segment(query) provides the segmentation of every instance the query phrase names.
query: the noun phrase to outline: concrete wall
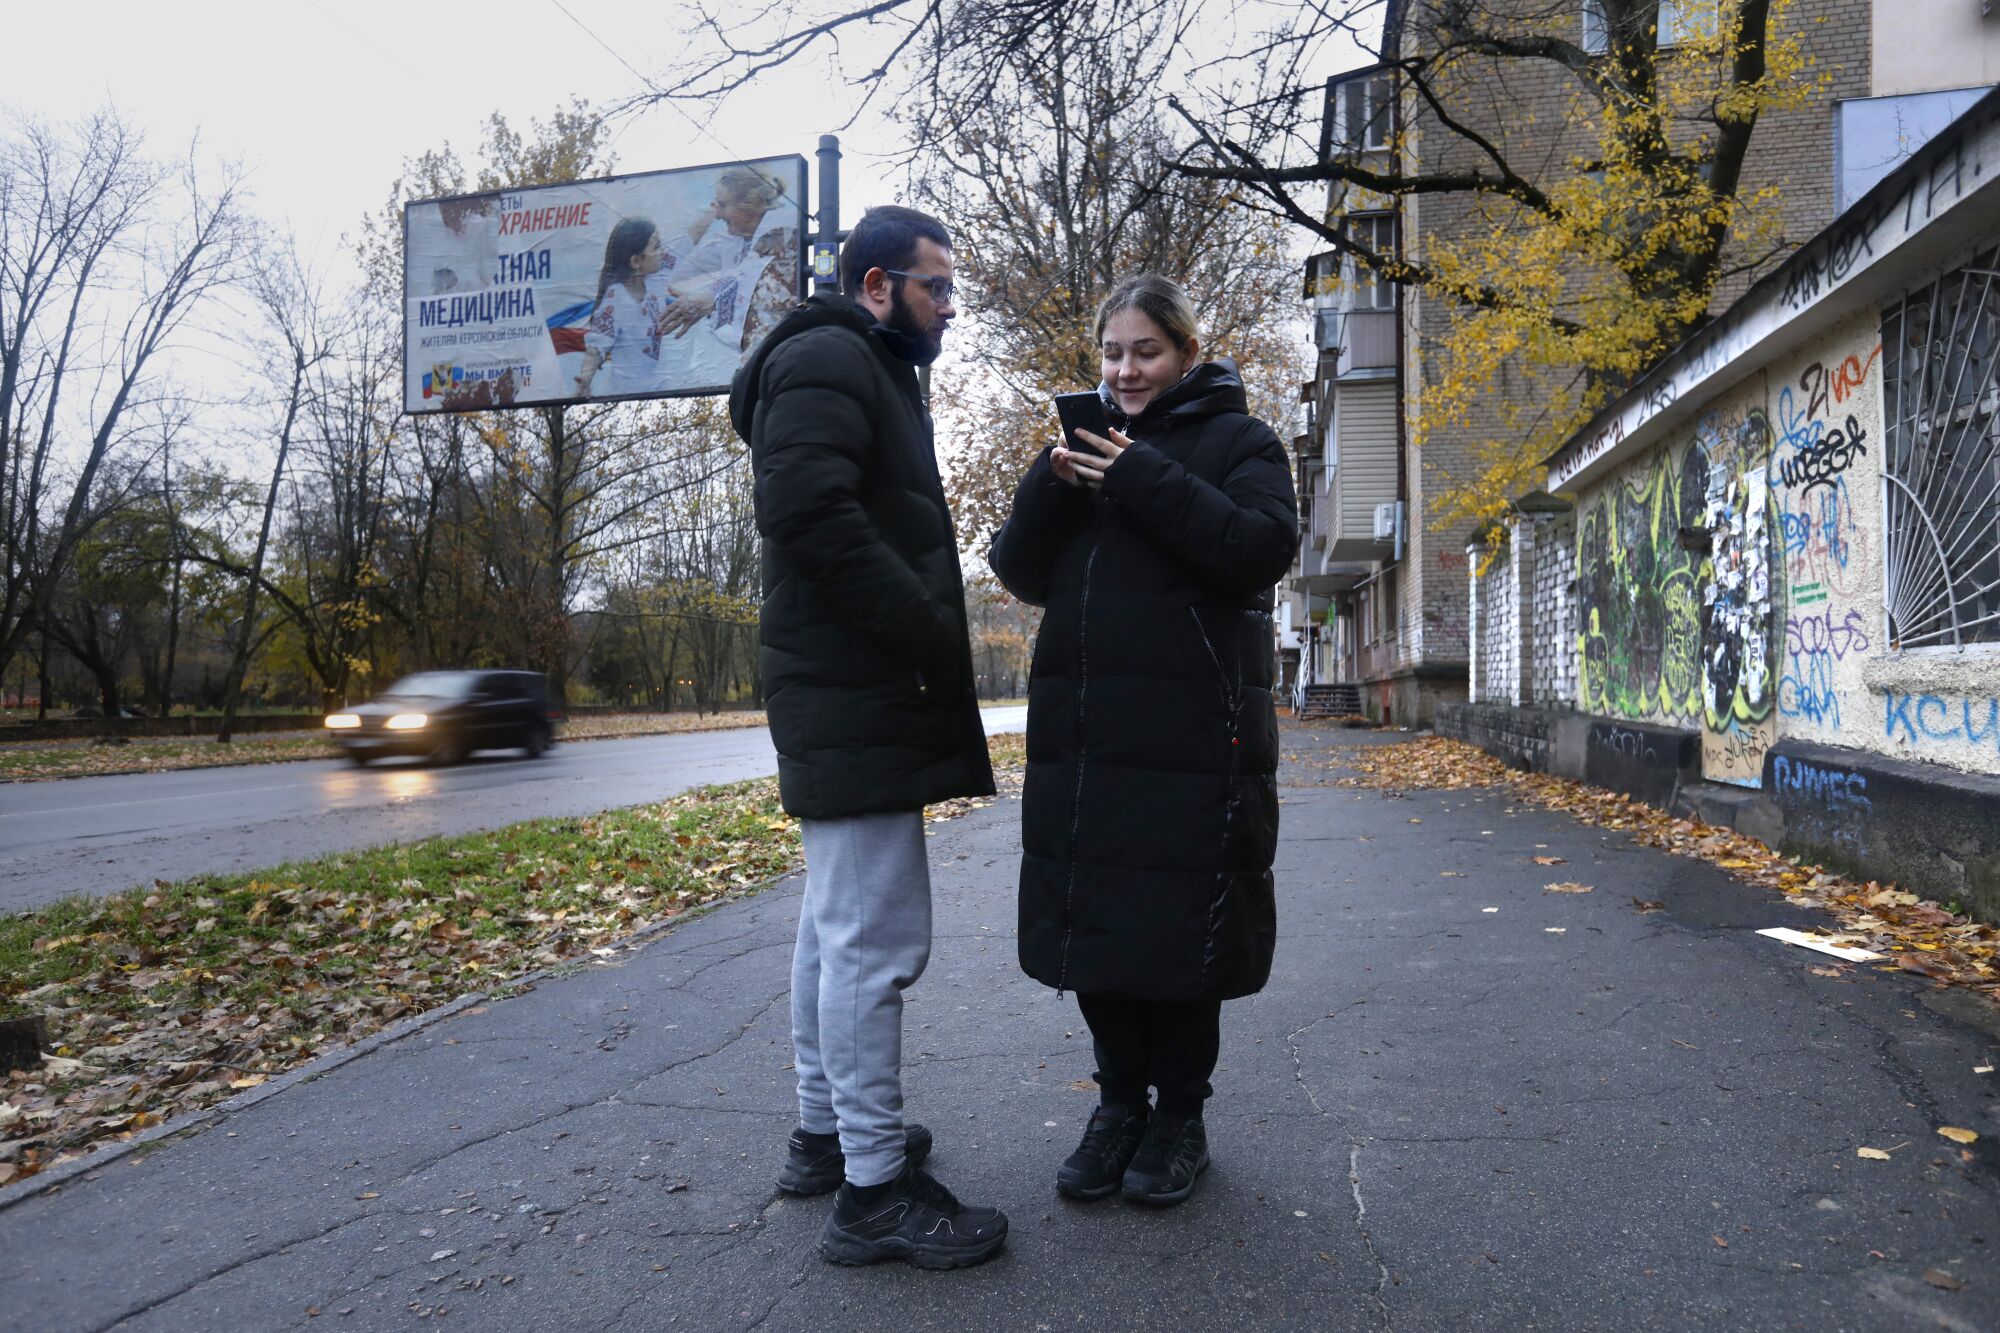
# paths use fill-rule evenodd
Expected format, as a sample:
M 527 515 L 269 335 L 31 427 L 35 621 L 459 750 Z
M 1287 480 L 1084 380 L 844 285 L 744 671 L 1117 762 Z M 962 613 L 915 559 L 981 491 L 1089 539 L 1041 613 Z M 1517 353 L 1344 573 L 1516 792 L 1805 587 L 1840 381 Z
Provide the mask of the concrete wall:
M 1576 652 L 1577 620 L 1575 525 L 1573 513 L 1534 519 L 1535 558 L 1533 567 L 1530 666 L 1525 692 L 1527 703 L 1544 706 L 1572 706 L 1577 698 Z
M 1578 496 L 1575 554 L 1580 620 L 1576 639 L 1577 707 L 1597 716 L 1698 729 L 1703 733 L 1702 775 L 1709 780 L 1762 786 L 1766 756 L 1780 737 L 2000 774 L 2000 648 L 1893 650 L 1887 625 L 1882 493 L 1884 436 L 1879 315 L 1870 309 L 1771 364 L 1701 411 L 1693 428 L 1631 461 Z
M 1872 23 L 1872 95 L 1885 96 L 2000 83 L 2000 5 L 1987 15 L 1980 0 L 1905 0 L 1876 5 Z M 1856 92 L 1844 91 L 1841 96 L 1857 96 Z

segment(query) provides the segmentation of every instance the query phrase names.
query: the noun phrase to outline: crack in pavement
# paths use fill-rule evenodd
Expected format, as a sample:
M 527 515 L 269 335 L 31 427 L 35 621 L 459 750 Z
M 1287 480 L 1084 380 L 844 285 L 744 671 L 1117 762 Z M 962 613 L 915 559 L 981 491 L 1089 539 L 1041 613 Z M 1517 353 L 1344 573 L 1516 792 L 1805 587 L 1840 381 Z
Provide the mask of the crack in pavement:
M 246 1266 L 280 1254 L 292 1248 L 333 1234 L 357 1222 L 368 1220 L 382 1215 L 376 1210 L 365 1210 L 320 1230 L 277 1242 L 256 1252 L 220 1266 L 172 1291 L 125 1310 L 106 1323 L 97 1326 L 100 1333 L 104 1333 L 173 1302 L 201 1287 Z
M 816 1246 L 808 1247 L 791 1281 L 752 1322 L 745 1326 L 747 1332 L 760 1328 L 768 1321 L 777 1308 L 805 1283 L 808 1270 L 817 1256 Z
M 616 1105 L 650 1109 L 669 1109 L 680 1110 L 694 1114 L 719 1114 L 756 1116 L 791 1121 L 796 1118 L 796 1112 L 763 1110 L 748 1108 L 716 1105 L 704 1106 L 670 1102 L 658 1102 L 619 1095 Z
M 1392 1316 L 1384 1294 L 1390 1280 L 1390 1273 L 1365 1222 L 1367 1208 L 1362 1194 L 1359 1161 L 1364 1142 L 1342 1127 L 1350 1145 L 1348 1178 L 1354 1205 L 1354 1226 L 1378 1272 L 1377 1282 L 1369 1293 L 1369 1298 L 1380 1312 L 1383 1328 L 1393 1328 Z M 1377 986 L 1356 999 L 1300 1027 L 1287 1036 L 1286 1044 L 1293 1060 L 1295 1081 L 1305 1090 L 1317 1115 L 1340 1122 L 1329 1114 L 1319 1101 L 1314 1090 L 1304 1077 L 1299 1038 L 1321 1023 L 1338 1017 L 1366 1003 L 1381 987 Z
M 1305 1080 L 1298 1038 L 1322 1022 L 1335 1018 L 1367 1002 L 1379 987 L 1372 989 L 1361 997 L 1308 1023 L 1287 1035 L 1286 1042 L 1294 1067 L 1295 1080 L 1306 1093 L 1315 1111 L 1322 1115 L 1326 1114 L 1325 1109 L 1320 1103 L 1312 1086 Z
M 792 940 L 775 940 L 731 953 L 698 967 L 678 982 L 658 988 L 663 991 L 672 992 L 683 991 L 703 974 L 715 968 L 765 950 L 780 947 L 792 947 Z
M 550 1111 L 457 1144 L 406 1169 L 382 1187 L 384 1193 L 404 1184 L 455 1156 L 513 1134 L 522 1133 L 592 1106 L 623 1105 L 622 1095 L 662 1075 L 719 1055 L 744 1038 L 777 1003 L 788 998 L 789 988 L 762 1003 L 736 1031 L 713 1048 L 676 1061 L 602 1097 L 562 1105 Z M 393 1208 L 367 1210 L 343 1218 L 323 1228 L 277 1242 L 212 1269 L 167 1292 L 122 1311 L 96 1328 L 103 1333 L 160 1309 L 229 1274 L 303 1244 L 329 1236 L 349 1226 L 399 1211 Z M 664 1235 L 705 1234 L 740 1236 L 762 1227 L 765 1212 L 781 1195 L 775 1193 L 759 1210 L 752 1226 L 731 1232 L 659 1233 Z M 354 1291 L 394 1277 L 401 1267 L 385 1277 L 372 1278 Z
M 1366 1206 L 1362 1192 L 1359 1164 L 1363 1145 L 1355 1141 L 1350 1146 L 1350 1157 L 1348 1177 L 1355 1209 L 1355 1226 L 1379 1272 L 1376 1283 L 1369 1293 L 1369 1298 L 1379 1309 L 1385 1330 L 1392 1327 L 1392 1318 L 1384 1293 L 1391 1280 L 1391 1274 L 1375 1245 L 1371 1232 L 1365 1224 Z
M 409 1169 L 388 1183 L 383 1191 L 401 1185 L 456 1155 L 510 1135 L 527 1131 L 590 1107 L 624 1105 L 624 1095 L 654 1079 L 681 1068 L 719 1055 L 741 1040 L 776 1003 L 790 995 L 787 990 L 765 1002 L 730 1036 L 712 1049 L 694 1054 L 669 1064 L 605 1095 L 569 1104 L 517 1124 L 507 1126 L 463 1142 Z

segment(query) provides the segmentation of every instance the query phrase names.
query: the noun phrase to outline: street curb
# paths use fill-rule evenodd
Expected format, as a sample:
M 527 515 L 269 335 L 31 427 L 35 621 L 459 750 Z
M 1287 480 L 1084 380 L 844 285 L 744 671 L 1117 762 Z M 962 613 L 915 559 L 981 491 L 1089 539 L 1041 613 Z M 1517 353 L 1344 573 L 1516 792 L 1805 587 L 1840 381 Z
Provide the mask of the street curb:
M 403 1019 L 337 1050 L 320 1055 L 304 1065 L 214 1105 L 152 1127 L 128 1139 L 105 1145 L 0 1189 L 0 1213 L 31 1197 L 53 1194 L 74 1179 L 113 1164 L 153 1142 L 211 1126 L 295 1087 L 316 1080 L 351 1062 L 482 1003 L 494 1001 L 497 991 L 515 992 L 558 977 L 590 960 L 584 959 L 538 969 L 505 980 L 493 990 L 469 992 L 435 1009 Z M 621 953 L 635 952 L 684 925 L 722 907 L 774 889 L 803 872 L 794 872 L 736 891 L 674 917 L 651 922 L 609 946 Z

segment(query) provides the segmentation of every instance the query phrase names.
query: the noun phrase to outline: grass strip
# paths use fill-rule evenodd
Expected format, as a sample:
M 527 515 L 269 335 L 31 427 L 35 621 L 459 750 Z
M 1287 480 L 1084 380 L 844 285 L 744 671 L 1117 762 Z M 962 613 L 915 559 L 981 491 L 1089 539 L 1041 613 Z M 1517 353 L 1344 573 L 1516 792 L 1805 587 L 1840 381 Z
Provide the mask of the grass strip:
M 0 1017 L 39 1016 L 47 1023 L 49 1054 L 39 1066 L 0 1079 L 0 1186 L 91 1148 L 214 1103 L 393 1022 L 546 967 L 593 960 L 642 928 L 768 885 L 802 864 L 797 823 L 781 811 L 775 778 L 699 789 L 664 802 L 328 857 L 252 874 L 202 877 L 96 899 L 73 899 L 0 921 Z M 989 744 L 1003 787 L 1017 785 L 1026 754 L 1018 734 L 995 737 Z M 985 798 L 932 805 L 926 818 L 947 819 L 993 803 Z

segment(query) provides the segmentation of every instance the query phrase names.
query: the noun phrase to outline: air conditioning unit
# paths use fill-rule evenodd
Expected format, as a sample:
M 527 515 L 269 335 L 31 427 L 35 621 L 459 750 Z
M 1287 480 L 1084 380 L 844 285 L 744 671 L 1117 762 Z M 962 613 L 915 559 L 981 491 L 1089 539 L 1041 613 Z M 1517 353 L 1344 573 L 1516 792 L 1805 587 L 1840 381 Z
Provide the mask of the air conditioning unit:
M 1389 502 L 1376 505 L 1374 509 L 1373 534 L 1375 540 L 1379 542 L 1392 542 L 1396 540 L 1399 532 L 1401 502 Z

